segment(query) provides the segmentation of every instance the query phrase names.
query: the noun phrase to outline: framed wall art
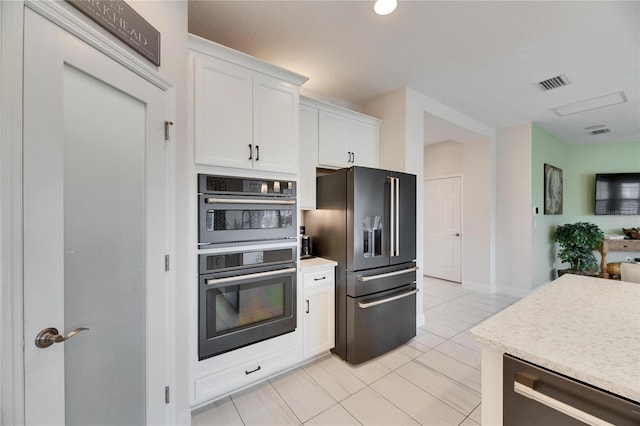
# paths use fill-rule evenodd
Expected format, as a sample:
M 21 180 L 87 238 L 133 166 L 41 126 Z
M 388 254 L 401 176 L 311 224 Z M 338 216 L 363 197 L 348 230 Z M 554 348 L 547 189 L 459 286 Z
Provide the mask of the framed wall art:
M 563 170 L 548 164 L 544 164 L 544 214 L 549 214 L 551 215 L 563 213 Z

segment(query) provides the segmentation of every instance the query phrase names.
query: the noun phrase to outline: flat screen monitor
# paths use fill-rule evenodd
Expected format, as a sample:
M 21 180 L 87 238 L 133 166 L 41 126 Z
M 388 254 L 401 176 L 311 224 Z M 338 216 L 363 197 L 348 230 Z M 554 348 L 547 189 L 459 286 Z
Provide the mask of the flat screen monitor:
M 640 173 L 607 173 L 605 174 L 596 174 L 595 185 L 595 215 L 640 215 Z

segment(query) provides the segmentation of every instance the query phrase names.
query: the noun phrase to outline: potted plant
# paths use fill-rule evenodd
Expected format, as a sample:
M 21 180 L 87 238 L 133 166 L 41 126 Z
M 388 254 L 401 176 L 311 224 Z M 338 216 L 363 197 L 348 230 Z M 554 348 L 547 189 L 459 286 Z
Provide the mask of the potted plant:
M 558 277 L 565 273 L 572 273 L 586 275 L 591 274 L 597 270 L 598 262 L 592 251 L 597 249 L 604 239 L 604 234 L 596 225 L 586 222 L 580 222 L 572 224 L 558 225 L 553 235 L 553 240 L 559 244 L 560 248 L 558 255 L 561 261 L 570 265 L 570 269 L 566 270 L 558 270 Z

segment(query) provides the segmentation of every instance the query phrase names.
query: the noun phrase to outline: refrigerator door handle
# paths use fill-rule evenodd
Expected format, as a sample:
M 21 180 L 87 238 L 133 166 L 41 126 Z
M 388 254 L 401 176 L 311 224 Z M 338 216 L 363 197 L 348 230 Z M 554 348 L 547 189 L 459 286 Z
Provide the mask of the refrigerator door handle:
M 400 187 L 399 189 L 400 182 L 400 178 L 394 178 L 395 182 L 395 194 L 396 198 L 395 203 L 395 234 L 394 232 L 395 240 L 394 246 L 395 248 L 395 253 L 391 254 L 394 256 L 400 256 L 400 216 L 399 212 L 400 200 Z
M 394 234 L 395 234 L 397 228 L 396 225 L 395 209 L 396 197 L 396 193 L 395 178 L 389 176 L 385 179 L 390 185 L 390 196 L 389 229 L 390 255 L 391 257 L 395 256 L 396 247 L 395 246 L 396 239 Z

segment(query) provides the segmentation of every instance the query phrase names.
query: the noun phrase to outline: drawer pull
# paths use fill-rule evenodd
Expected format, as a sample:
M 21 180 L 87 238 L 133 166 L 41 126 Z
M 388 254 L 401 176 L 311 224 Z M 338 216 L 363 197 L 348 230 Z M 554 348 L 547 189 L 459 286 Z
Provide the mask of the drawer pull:
M 563 402 L 555 399 L 538 391 L 534 390 L 536 378 L 523 373 L 516 373 L 514 384 L 514 391 L 519 394 L 533 400 L 573 418 L 592 426 L 613 426 L 613 424 L 599 418 Z
M 407 297 L 415 294 L 420 290 L 414 289 L 409 291 L 399 294 L 386 298 L 377 300 L 370 302 L 357 302 L 360 309 L 365 309 L 389 302 Z
M 260 370 L 261 370 L 261 366 L 259 366 L 255 369 L 250 371 L 245 370 L 245 374 L 248 375 L 256 372 Z
M 357 276 L 358 281 L 365 282 L 372 280 L 381 279 L 390 277 L 403 274 L 417 271 L 419 269 L 418 266 L 413 267 L 402 270 L 370 276 Z
M 322 277 L 314 278 L 314 281 L 319 281 L 324 280 L 327 278 L 324 276 Z

